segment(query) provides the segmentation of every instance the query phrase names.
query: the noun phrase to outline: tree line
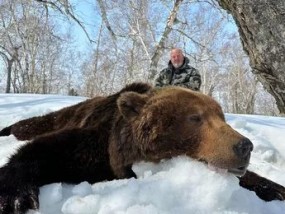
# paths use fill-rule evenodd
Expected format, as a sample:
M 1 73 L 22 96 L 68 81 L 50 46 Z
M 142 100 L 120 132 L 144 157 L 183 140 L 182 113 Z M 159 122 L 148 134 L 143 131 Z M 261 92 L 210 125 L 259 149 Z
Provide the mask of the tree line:
M 250 57 L 244 50 L 244 42 L 238 32 L 239 25 L 236 18 L 232 18 L 218 3 L 225 9 L 229 9 L 225 5 L 232 5 L 230 1 L 168 0 L 130 0 L 104 1 L 100 0 L 88 1 L 75 1 L 59 0 L 55 1 L 27 0 L 1 0 L 0 5 L 0 15 L 1 19 L 0 32 L 0 73 L 1 77 L 0 92 L 13 93 L 52 93 L 88 96 L 105 95 L 118 90 L 124 85 L 136 81 L 143 81 L 152 83 L 158 72 L 168 64 L 170 48 L 177 47 L 182 48 L 190 60 L 190 64 L 199 70 L 202 76 L 202 83 L 201 91 L 214 97 L 223 107 L 226 112 L 233 113 L 279 115 L 283 111 L 275 104 L 276 100 L 271 91 L 265 89 L 264 81 L 258 75 Z M 77 36 L 74 30 L 75 26 L 80 29 L 84 36 L 89 41 L 87 47 L 83 49 L 79 47 Z M 78 12 L 83 3 L 89 5 L 94 18 L 88 19 Z

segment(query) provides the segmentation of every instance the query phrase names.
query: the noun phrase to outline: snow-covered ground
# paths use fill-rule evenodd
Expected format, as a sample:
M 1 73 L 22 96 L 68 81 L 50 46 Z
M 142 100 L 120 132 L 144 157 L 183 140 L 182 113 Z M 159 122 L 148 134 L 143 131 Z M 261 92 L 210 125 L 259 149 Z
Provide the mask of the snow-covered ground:
M 270 202 L 265 202 L 259 199 L 254 193 L 239 187 L 237 177 L 227 174 L 220 174 L 210 170 L 203 164 L 185 157 L 179 157 L 163 161 L 159 164 L 145 163 L 134 164 L 133 168 L 139 179 L 128 179 L 92 184 L 85 182 L 75 185 L 71 185 L 63 183 L 55 183 L 40 187 L 40 210 L 36 212 L 32 211 L 29 213 L 54 214 L 114 214 L 171 214 L 232 214 L 239 213 L 262 214 L 280 214 L 285 213 L 285 202 L 276 201 Z M 278 183 L 285 186 L 285 118 L 250 115 L 240 115 L 226 114 L 227 121 L 232 127 L 250 139 L 255 146 L 253 152 L 249 169 Z M 0 129 L 22 119 L 44 114 L 81 101 L 86 98 L 80 97 L 74 97 L 50 95 L 28 95 L 0 94 Z M 26 142 L 17 141 L 12 135 L 7 137 L 0 137 L 0 165 L 6 163 L 8 158 L 17 148 Z

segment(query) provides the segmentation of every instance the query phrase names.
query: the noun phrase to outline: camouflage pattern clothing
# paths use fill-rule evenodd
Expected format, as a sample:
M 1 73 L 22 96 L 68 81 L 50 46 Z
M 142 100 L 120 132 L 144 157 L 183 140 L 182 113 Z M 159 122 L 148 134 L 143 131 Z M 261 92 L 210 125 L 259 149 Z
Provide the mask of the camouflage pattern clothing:
M 189 88 L 193 90 L 199 91 L 200 90 L 201 82 L 201 77 L 198 70 L 194 68 L 189 65 L 189 59 L 186 57 L 184 57 L 184 63 L 179 68 L 175 68 L 169 60 L 168 67 L 162 70 L 159 75 L 155 81 L 155 87 L 161 87 L 169 85 L 181 86 L 182 87 Z

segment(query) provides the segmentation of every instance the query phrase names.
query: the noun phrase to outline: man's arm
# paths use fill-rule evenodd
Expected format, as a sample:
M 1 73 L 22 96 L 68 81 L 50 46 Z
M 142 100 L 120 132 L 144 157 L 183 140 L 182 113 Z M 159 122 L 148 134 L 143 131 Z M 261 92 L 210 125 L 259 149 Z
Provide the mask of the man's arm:
M 201 80 L 201 76 L 198 70 L 194 69 L 192 75 L 191 74 L 190 79 L 189 83 L 190 82 L 192 87 L 194 88 L 192 89 L 199 91 L 201 86 L 202 81 Z
M 175 84 L 178 86 L 189 88 L 196 91 L 199 91 L 201 86 L 201 76 L 198 70 L 194 68 L 190 68 L 186 70 L 187 75 L 184 82 L 179 84 Z
M 164 75 L 163 74 L 165 70 L 165 69 L 161 71 L 160 72 L 158 76 L 155 80 L 154 85 L 156 87 L 162 87 L 166 84 L 163 83 L 163 77 Z

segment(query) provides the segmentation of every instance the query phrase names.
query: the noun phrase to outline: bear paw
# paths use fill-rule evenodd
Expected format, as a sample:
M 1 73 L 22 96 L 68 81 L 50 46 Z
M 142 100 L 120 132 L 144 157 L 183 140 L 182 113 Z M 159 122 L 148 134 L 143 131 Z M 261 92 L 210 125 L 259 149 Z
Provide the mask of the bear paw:
M 285 188 L 282 186 L 272 181 L 260 176 L 253 172 L 247 170 L 245 175 L 243 177 L 239 177 L 240 182 L 239 183 L 241 186 L 251 191 L 254 191 L 258 197 L 265 201 L 269 201 L 276 200 L 284 201 L 285 199 Z
M 260 182 L 254 189 L 254 190 L 258 196 L 262 199 L 266 201 L 278 200 L 283 201 L 285 200 L 285 188 L 274 183 L 266 182 Z
M 39 202 L 38 198 L 39 188 L 31 185 L 26 185 L 8 186 L 2 183 L 0 189 L 0 213 L 3 214 L 10 214 L 12 213 L 23 214 L 30 209 L 34 209 L 35 210 L 39 208 Z

